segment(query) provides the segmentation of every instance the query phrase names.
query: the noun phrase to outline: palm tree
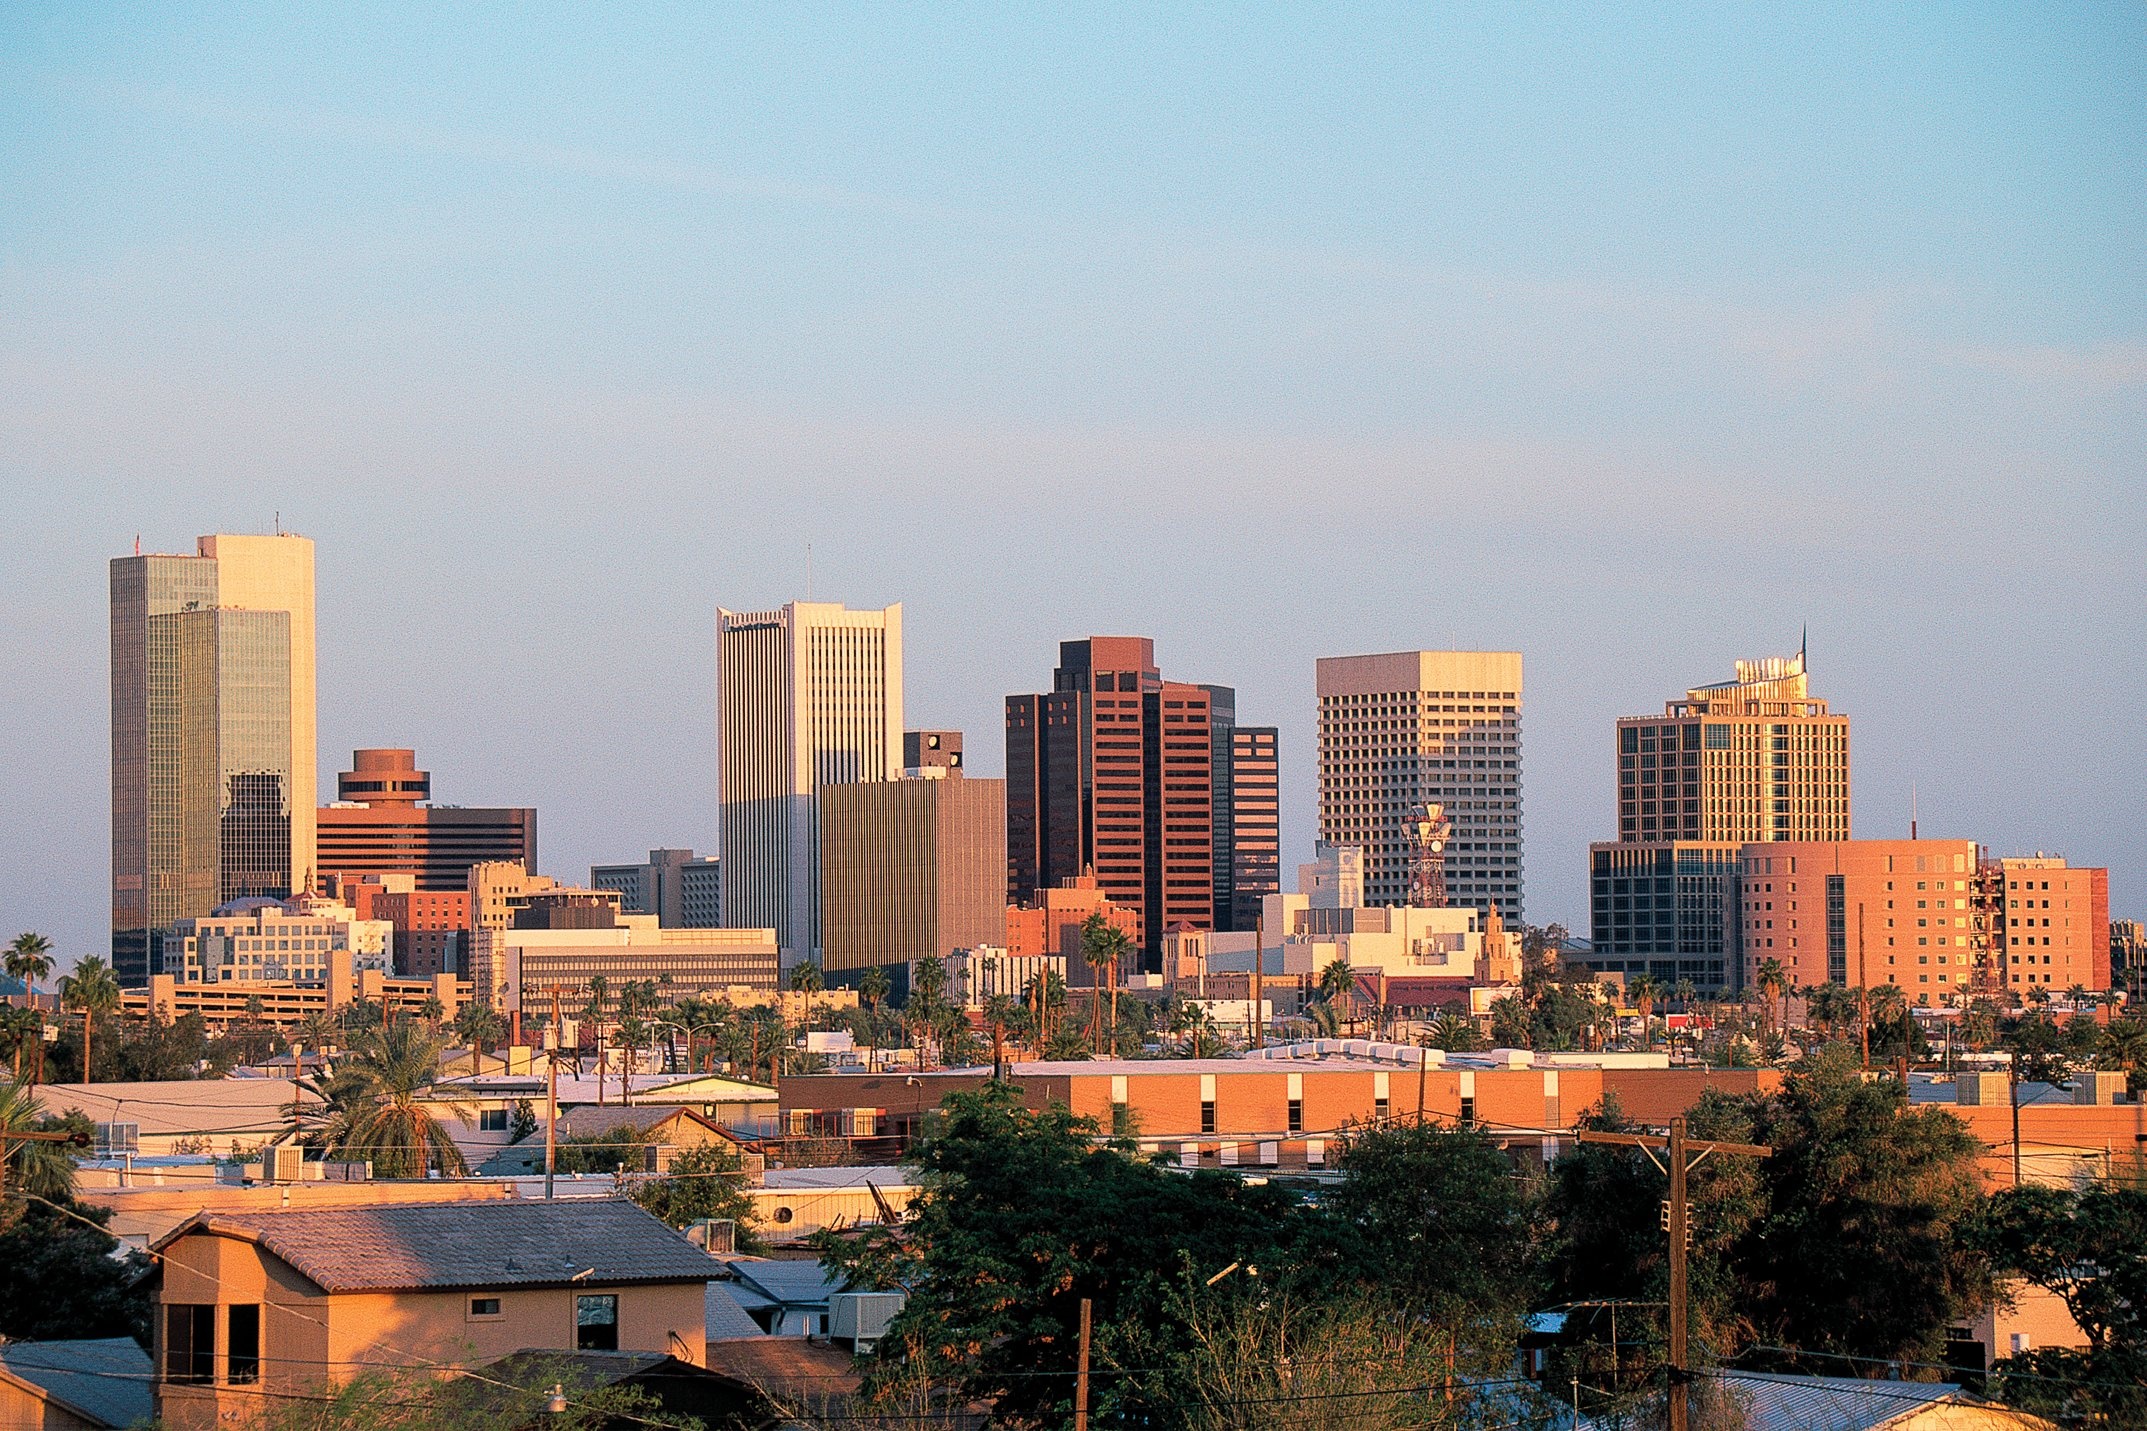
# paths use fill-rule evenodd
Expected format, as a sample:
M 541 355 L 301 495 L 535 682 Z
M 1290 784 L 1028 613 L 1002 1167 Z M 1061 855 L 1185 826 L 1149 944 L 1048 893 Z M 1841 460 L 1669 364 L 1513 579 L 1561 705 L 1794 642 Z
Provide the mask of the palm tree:
M 1662 987 L 1650 974 L 1640 973 L 1633 976 L 1626 981 L 1626 994 L 1641 1016 L 1644 1048 L 1652 1048 L 1652 1013 L 1655 1002 L 1662 993 Z
M 865 970 L 859 981 L 859 993 L 869 1009 L 876 1015 L 891 991 L 891 983 L 885 967 L 876 965 Z
M 2089 992 L 2084 984 L 2076 982 L 2069 986 L 2067 993 L 2068 999 L 2075 1011 L 2084 1009 L 2090 998 Z
M 817 962 L 806 960 L 795 966 L 790 973 L 789 986 L 794 991 L 810 994 L 822 991 L 825 987 L 822 969 Z
M 1757 983 L 1763 998 L 1763 1011 L 1765 1018 L 1765 1031 L 1770 1037 L 1777 1026 L 1775 1000 L 1783 1000 L 1782 1020 L 1786 1021 L 1786 971 L 1779 958 L 1769 957 L 1760 963 L 1757 970 Z
M 72 975 L 62 977 L 59 988 L 63 1009 L 81 1013 L 84 1021 L 83 1057 L 83 1083 L 93 1082 L 92 1035 L 95 1016 L 112 1014 L 120 1005 L 120 990 L 108 966 L 100 959 L 93 956 L 81 960 Z
M 1329 1009 L 1335 1011 L 1338 1023 L 1341 1017 L 1340 1004 L 1346 999 L 1354 1001 L 1355 977 L 1350 967 L 1344 959 L 1337 957 L 1321 970 L 1317 980 L 1316 988 L 1319 1001 Z
M 4 1177 L 0 1177 L 7 1187 L 53 1201 L 65 1201 L 72 1191 L 75 1173 L 75 1159 L 65 1143 L 41 1139 L 16 1141 L 20 1134 L 43 1131 L 44 1111 L 29 1087 L 18 1082 L 0 1083 L 0 1164 L 4 1164 Z
M 1125 931 L 1110 923 L 1102 912 L 1098 911 L 1085 920 L 1081 929 L 1082 954 L 1084 963 L 1099 974 L 1110 995 L 1110 1036 L 1115 1050 L 1117 1031 L 1117 995 L 1118 973 L 1122 963 L 1132 955 L 1132 944 Z M 1100 1007 L 1092 1009 L 1092 1021 L 1100 1022 Z
M 470 1113 L 459 1101 L 426 1096 L 438 1075 L 439 1059 L 447 1039 L 440 1031 L 409 1021 L 367 1031 L 333 1072 L 314 1086 L 329 1111 L 318 1139 L 327 1150 L 352 1159 L 370 1159 L 377 1175 L 386 1178 L 422 1178 L 435 1168 L 444 1175 L 466 1175 L 468 1167 L 444 1125 L 435 1117 L 432 1108 L 441 1105 L 462 1118 Z
M 609 993 L 609 980 L 602 974 L 592 976 L 587 982 L 588 998 L 581 1016 L 593 1025 L 597 1074 L 597 1102 L 600 1107 L 603 1102 L 604 1072 L 603 1044 L 602 1040 L 603 1024 Z
M 33 932 L 22 932 L 8 944 L 4 958 L 5 972 L 11 977 L 23 981 L 28 993 L 34 996 L 39 982 L 48 977 L 52 970 L 51 941 L 41 934 Z

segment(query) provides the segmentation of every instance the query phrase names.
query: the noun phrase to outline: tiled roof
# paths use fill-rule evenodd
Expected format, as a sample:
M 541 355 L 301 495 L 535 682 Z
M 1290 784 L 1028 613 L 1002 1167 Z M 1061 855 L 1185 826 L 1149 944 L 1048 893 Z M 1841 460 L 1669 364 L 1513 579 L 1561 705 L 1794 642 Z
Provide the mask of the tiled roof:
M 0 1370 L 36 1386 L 53 1400 L 96 1427 L 124 1428 L 148 1421 L 153 1412 L 150 1386 L 152 1369 L 149 1357 L 130 1337 L 110 1339 L 0 1343 Z
M 738 1298 L 732 1294 L 732 1284 L 711 1281 L 707 1286 L 705 1298 L 705 1334 L 708 1341 L 718 1341 L 767 1335 L 748 1314 Z M 766 1305 L 765 1301 L 756 1298 L 756 1305 Z
M 739 1257 L 725 1260 L 728 1270 L 737 1280 L 732 1289 L 743 1306 L 777 1304 L 808 1307 L 826 1304 L 832 1294 L 843 1289 L 845 1278 L 826 1269 L 818 1262 L 795 1259 Z
M 197 1229 L 256 1242 L 324 1289 L 333 1292 L 704 1281 L 719 1274 L 718 1264 L 676 1232 L 629 1201 L 614 1199 L 578 1199 L 558 1202 L 520 1200 L 396 1205 L 280 1212 L 202 1214 L 160 1240 L 158 1250 Z

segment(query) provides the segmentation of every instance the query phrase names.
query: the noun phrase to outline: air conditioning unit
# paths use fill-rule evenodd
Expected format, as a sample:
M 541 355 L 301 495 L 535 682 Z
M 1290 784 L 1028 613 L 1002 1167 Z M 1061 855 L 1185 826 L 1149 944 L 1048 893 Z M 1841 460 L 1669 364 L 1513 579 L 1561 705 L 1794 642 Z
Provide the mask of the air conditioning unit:
M 831 1339 L 848 1342 L 857 1355 L 869 1354 L 906 1302 L 906 1293 L 898 1292 L 843 1292 L 830 1295 L 828 1329 Z
M 278 1146 L 267 1150 L 267 1181 L 275 1183 L 294 1183 L 304 1181 L 306 1169 L 304 1149 L 298 1146 Z
M 689 1224 L 684 1233 L 688 1240 L 712 1255 L 728 1255 L 736 1251 L 736 1222 L 732 1219 L 702 1219 Z
M 93 1137 L 93 1149 L 96 1154 L 104 1156 L 140 1152 L 139 1124 L 134 1122 L 102 1122 L 94 1124 Z

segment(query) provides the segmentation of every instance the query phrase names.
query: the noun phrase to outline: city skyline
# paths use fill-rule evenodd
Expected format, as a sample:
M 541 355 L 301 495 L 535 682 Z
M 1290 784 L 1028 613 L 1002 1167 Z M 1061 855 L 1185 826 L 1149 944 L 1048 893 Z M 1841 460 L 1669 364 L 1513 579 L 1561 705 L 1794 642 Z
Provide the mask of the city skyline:
M 1036 684 L 1036 652 L 1086 632 L 1140 632 L 1281 730 L 1283 868 L 1307 858 L 1313 825 L 1313 662 L 1346 652 L 1517 649 L 1527 659 L 1527 914 L 1585 927 L 1588 843 L 1615 836 L 1612 724 L 1810 632 L 1814 680 L 1856 723 L 1857 834 L 1924 832 L 2111 868 L 2113 914 L 2141 914 L 2147 839 L 2124 794 L 2147 785 L 2141 538 L 2147 531 L 2147 194 L 2147 20 L 2111 9 L 1458 17 L 1412 14 L 1040 18 L 1027 26 L 859 12 L 774 27 L 662 9 L 609 20 L 533 13 L 501 27 L 359 9 L 309 21 L 180 9 L 149 19 L 16 10 L 0 20 L 0 478 L 18 558 L 0 570 L 0 629 L 20 675 L 0 712 L 9 820 L 0 833 L 0 928 L 46 930 L 70 961 L 107 944 L 106 562 L 206 531 L 302 530 L 319 544 L 319 762 L 362 747 L 417 746 L 458 802 L 543 811 L 545 870 L 566 878 L 661 846 L 716 850 L 710 613 L 816 597 L 908 609 L 908 723 L 966 731 L 977 776 L 999 775 L 1000 701 Z

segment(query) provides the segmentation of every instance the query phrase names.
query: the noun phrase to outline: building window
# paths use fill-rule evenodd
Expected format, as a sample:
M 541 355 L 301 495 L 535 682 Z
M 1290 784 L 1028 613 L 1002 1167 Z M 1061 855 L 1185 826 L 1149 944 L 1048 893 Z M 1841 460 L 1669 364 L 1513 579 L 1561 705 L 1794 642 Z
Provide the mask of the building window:
M 618 1349 L 618 1297 L 612 1294 L 578 1295 L 575 1300 L 576 1318 L 576 1349 L 586 1351 L 614 1351 Z
M 227 1365 L 226 1380 L 233 1384 L 251 1384 L 259 1381 L 261 1357 L 261 1308 L 259 1304 L 232 1305 L 228 1312 Z
M 479 1130 L 486 1132 L 503 1132 L 509 1129 L 509 1115 L 507 1109 L 480 1109 L 478 1124 Z
M 165 1308 L 165 1379 L 177 1383 L 204 1384 L 212 1382 L 215 1356 L 215 1306 L 206 1304 L 167 1304 Z
M 1375 1120 L 1384 1121 L 1389 1117 L 1390 1109 L 1390 1102 L 1389 1098 L 1383 1096 L 1375 1098 L 1374 1107 Z
M 1290 1098 L 1287 1104 L 1287 1131 L 1294 1133 L 1303 1131 L 1303 1104 L 1301 1098 Z
M 1475 1120 L 1475 1100 L 1473 1096 L 1463 1096 L 1460 1101 L 1460 1108 L 1459 1117 L 1462 1124 L 1472 1124 Z
M 1200 1132 L 1213 1135 L 1217 1130 L 1217 1110 L 1215 1100 L 1202 1100 L 1200 1113 L 1201 1123 Z
M 497 1297 L 472 1297 L 469 1303 L 469 1315 L 473 1318 L 495 1318 L 502 1316 L 501 1299 Z

